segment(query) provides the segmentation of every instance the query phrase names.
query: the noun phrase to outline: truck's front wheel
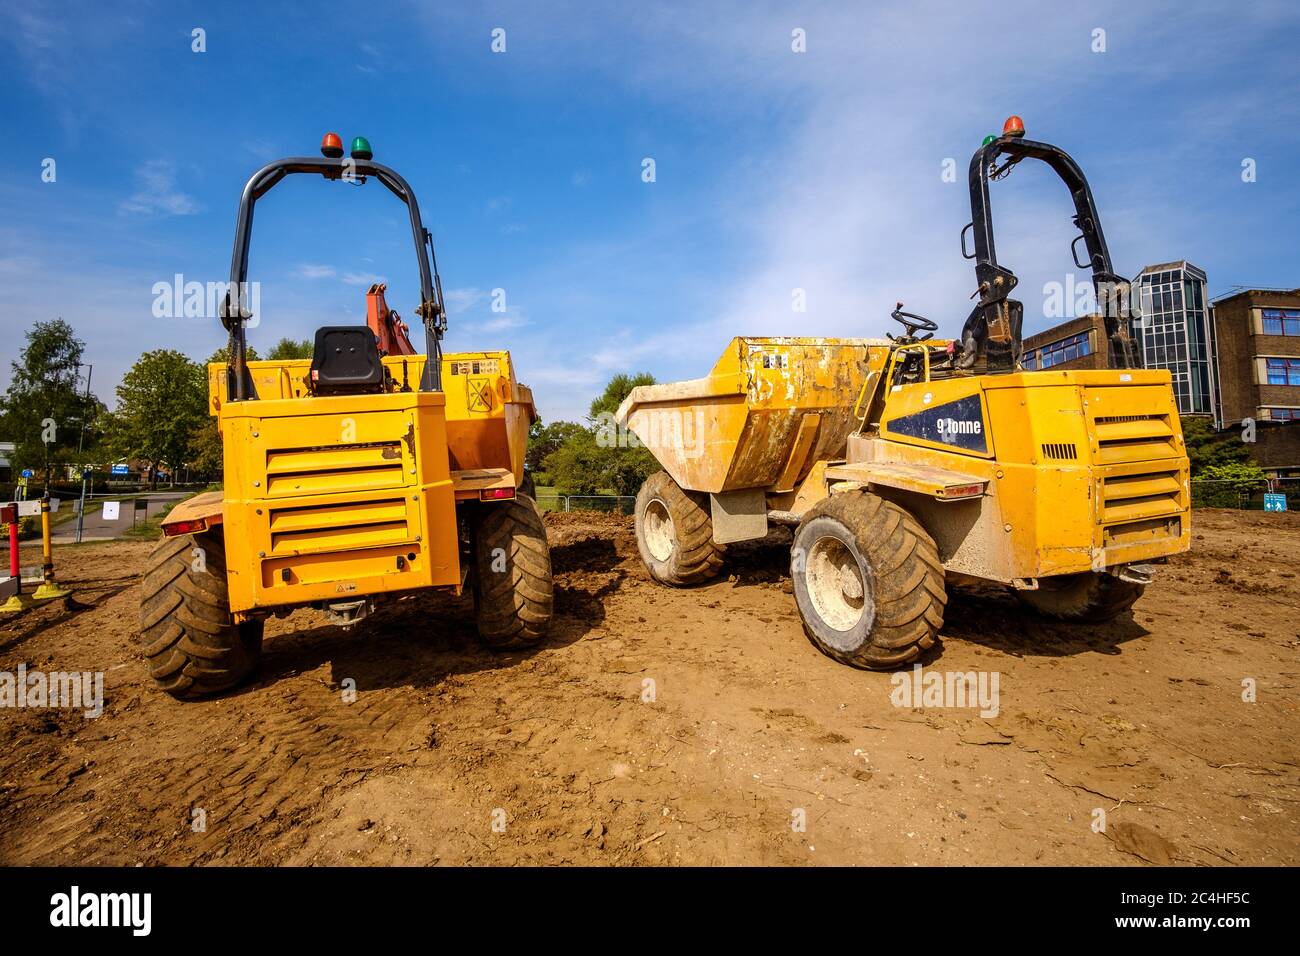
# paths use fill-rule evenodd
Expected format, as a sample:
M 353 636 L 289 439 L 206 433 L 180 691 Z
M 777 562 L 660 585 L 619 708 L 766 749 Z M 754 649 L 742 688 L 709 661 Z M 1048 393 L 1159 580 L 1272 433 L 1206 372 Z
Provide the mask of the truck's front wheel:
M 228 690 L 242 681 L 255 667 L 260 656 L 263 634 L 263 621 L 234 623 L 229 608 L 224 540 L 220 527 L 209 532 L 164 538 L 149 556 L 141 587 L 141 649 L 154 681 L 172 696 L 182 699 L 198 698 Z
M 635 527 L 639 553 L 646 567 L 658 582 L 671 586 L 685 586 L 704 582 L 716 576 L 723 564 L 724 547 L 714 543 L 711 514 L 707 495 L 685 491 L 666 472 L 660 471 L 647 478 L 637 495 L 635 509 Z
M 832 495 L 812 509 L 797 528 L 792 549 L 792 577 L 796 601 L 808 638 L 824 653 L 842 663 L 866 669 L 890 669 L 911 662 L 936 643 L 946 603 L 944 573 L 935 544 L 913 516 L 894 503 L 863 491 Z

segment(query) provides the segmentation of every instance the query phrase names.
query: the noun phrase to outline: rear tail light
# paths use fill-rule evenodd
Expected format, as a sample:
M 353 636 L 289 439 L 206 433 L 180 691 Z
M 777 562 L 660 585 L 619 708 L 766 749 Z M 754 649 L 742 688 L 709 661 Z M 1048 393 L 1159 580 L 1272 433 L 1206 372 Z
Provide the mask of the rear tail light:
M 201 532 L 207 530 L 208 524 L 206 518 L 162 524 L 163 535 L 168 537 Z
M 513 499 L 515 496 L 515 488 L 494 488 L 480 490 L 480 499 L 485 501 L 492 500 Z
M 980 496 L 983 491 L 984 483 L 973 483 L 962 485 L 953 485 L 945 486 L 940 494 L 941 499 L 959 499 Z

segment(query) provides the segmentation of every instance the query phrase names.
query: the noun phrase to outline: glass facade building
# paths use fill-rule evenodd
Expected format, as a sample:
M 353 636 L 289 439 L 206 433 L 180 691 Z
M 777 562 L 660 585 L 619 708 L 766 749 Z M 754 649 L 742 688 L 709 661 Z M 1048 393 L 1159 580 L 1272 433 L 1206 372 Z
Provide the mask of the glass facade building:
M 1134 281 L 1135 297 L 1140 309 L 1140 320 L 1135 324 L 1146 368 L 1169 369 L 1180 414 L 1205 414 L 1218 418 L 1218 362 L 1213 313 L 1208 301 L 1205 272 L 1186 261 L 1147 266 Z

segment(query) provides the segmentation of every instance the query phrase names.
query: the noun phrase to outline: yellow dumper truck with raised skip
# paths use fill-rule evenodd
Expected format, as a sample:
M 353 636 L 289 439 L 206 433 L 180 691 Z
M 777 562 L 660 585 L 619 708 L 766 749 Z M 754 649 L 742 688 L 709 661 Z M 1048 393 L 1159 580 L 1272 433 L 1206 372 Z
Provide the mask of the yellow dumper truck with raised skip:
M 765 537 L 772 522 L 794 525 L 791 570 L 795 597 L 808 637 L 827 655 L 853 666 L 886 669 L 910 663 L 935 644 L 943 622 L 947 581 L 1000 582 L 1037 611 L 1065 620 L 1104 621 L 1129 609 L 1152 577 L 1152 565 L 1189 548 L 1189 469 L 1168 370 L 1141 370 L 1129 331 L 1128 283 L 1113 273 L 1090 192 L 1075 162 L 1056 147 L 1020 139 L 1016 121 L 977 151 L 970 167 L 978 301 L 958 340 L 934 340 L 935 323 L 897 308 L 892 315 L 906 331 L 884 339 L 736 338 L 704 379 L 635 388 L 618 412 L 619 420 L 647 444 L 665 470 L 649 478 L 637 496 L 636 528 L 641 557 L 654 578 L 673 587 L 706 581 L 720 570 L 727 544 Z M 1110 369 L 1025 371 L 1019 365 L 1022 304 L 1008 298 L 1016 277 L 995 261 L 986 181 L 1029 157 L 1046 160 L 1071 187 L 1109 337 Z
M 544 527 L 530 495 L 523 464 L 529 425 L 537 418 L 530 390 L 518 381 L 508 351 L 441 354 L 445 314 L 432 246 L 410 186 L 395 172 L 372 161 L 368 142 L 354 139 L 350 160 L 343 160 L 339 137 L 329 134 L 321 150 L 326 157 L 285 159 L 266 165 L 247 183 L 240 206 L 230 284 L 221 317 L 229 333 L 229 362 L 209 367 L 210 402 L 223 442 L 225 488 L 179 504 L 163 522 L 164 537 L 150 558 L 141 590 L 142 651 L 156 683 L 177 697 L 197 697 L 231 688 L 250 674 L 259 656 L 265 619 L 305 605 L 323 609 L 336 624 L 355 625 L 382 600 L 408 597 L 430 589 L 474 592 L 479 635 L 491 648 L 521 647 L 543 639 L 553 607 L 551 569 Z M 253 203 L 283 177 L 297 172 L 357 182 L 376 179 L 406 204 L 418 260 L 426 353 L 416 355 L 405 326 L 384 301 L 384 285 L 370 287 L 367 325 L 321 327 L 310 360 L 248 361 L 244 328 L 252 317 L 246 279 Z

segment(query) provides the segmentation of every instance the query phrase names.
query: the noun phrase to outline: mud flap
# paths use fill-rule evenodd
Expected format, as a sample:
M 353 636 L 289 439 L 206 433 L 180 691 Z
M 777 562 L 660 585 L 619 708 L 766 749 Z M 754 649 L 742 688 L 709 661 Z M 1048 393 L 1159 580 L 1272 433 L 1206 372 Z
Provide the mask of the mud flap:
M 768 531 L 766 496 L 762 489 L 745 490 L 710 494 L 713 540 L 720 545 L 765 537 Z

